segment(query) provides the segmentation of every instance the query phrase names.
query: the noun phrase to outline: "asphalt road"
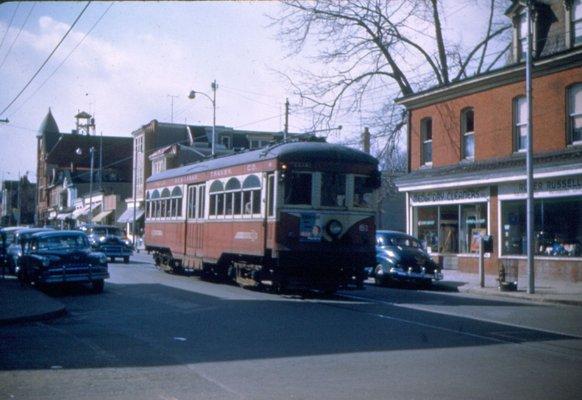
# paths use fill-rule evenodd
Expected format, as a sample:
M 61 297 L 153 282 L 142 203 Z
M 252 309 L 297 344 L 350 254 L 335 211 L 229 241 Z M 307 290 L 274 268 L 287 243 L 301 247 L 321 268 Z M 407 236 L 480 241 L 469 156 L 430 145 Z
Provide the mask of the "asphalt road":
M 0 327 L 0 399 L 149 399 L 166 400 L 201 399 L 579 399 L 582 387 L 582 308 L 484 299 L 440 290 L 420 291 L 409 288 L 378 288 L 370 285 L 363 291 L 346 291 L 332 297 L 292 294 L 282 296 L 202 281 L 194 277 L 170 275 L 157 270 L 142 253 L 130 264 L 110 264 L 111 277 L 102 295 L 95 295 L 87 288 L 72 288 L 49 293 L 67 305 L 69 315 L 55 321 Z

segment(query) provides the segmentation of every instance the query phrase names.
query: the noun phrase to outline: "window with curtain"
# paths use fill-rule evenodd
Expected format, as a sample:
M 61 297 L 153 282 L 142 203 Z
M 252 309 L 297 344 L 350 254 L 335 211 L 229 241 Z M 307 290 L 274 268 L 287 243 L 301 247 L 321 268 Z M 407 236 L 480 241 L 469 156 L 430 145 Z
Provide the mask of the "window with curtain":
M 515 151 L 526 151 L 527 147 L 528 112 L 527 105 L 526 96 L 515 98 L 514 103 L 514 135 Z

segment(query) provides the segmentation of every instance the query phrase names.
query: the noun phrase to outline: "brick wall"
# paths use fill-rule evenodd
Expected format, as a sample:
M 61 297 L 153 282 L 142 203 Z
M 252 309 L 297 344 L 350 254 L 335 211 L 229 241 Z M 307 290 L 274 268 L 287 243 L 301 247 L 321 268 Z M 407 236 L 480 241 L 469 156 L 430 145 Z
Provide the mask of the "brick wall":
M 473 107 L 475 118 L 475 161 L 510 156 L 513 152 L 513 99 L 521 95 L 525 95 L 525 82 L 520 82 L 461 97 L 440 103 L 412 110 L 409 154 L 411 162 L 411 170 L 420 168 L 420 120 L 426 117 L 432 117 L 433 166 L 438 167 L 458 163 L 461 159 L 461 129 L 460 125 L 461 111 L 467 107 Z M 567 87 L 582 80 L 582 69 L 574 68 L 549 75 L 535 78 L 533 82 L 534 114 L 533 123 L 534 149 L 536 153 L 563 149 L 566 145 L 566 93 Z

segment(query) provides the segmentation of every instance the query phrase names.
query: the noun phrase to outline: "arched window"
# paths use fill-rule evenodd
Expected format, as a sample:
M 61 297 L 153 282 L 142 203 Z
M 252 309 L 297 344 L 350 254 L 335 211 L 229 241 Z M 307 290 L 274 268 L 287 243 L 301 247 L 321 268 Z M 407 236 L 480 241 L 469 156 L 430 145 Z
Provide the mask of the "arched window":
M 180 187 L 176 187 L 172 190 L 171 195 L 171 217 L 181 217 L 182 215 L 182 199 L 183 195 L 182 191 Z
M 224 215 L 224 184 L 220 181 L 214 181 L 211 185 L 209 191 L 209 215 L 212 216 Z
M 239 215 L 242 213 L 241 206 L 241 200 L 242 196 L 241 189 L 241 185 L 240 181 L 236 178 L 232 178 L 227 181 L 225 188 L 225 215 Z
M 170 211 L 170 196 L 171 194 L 168 188 L 164 188 L 161 193 L 161 218 L 165 218 L 169 217 Z
M 146 217 L 147 219 L 151 218 L 151 211 L 152 205 L 150 197 L 150 191 L 146 191 Z
M 152 204 L 152 218 L 159 218 L 160 216 L 160 194 L 158 190 L 157 189 L 152 192 L 151 198 Z
M 259 214 L 261 211 L 261 182 L 259 178 L 255 175 L 249 175 L 243 182 L 243 215 Z
M 474 159 L 475 152 L 474 123 L 474 112 L 473 108 L 466 108 L 461 113 L 461 122 L 462 158 L 467 159 Z

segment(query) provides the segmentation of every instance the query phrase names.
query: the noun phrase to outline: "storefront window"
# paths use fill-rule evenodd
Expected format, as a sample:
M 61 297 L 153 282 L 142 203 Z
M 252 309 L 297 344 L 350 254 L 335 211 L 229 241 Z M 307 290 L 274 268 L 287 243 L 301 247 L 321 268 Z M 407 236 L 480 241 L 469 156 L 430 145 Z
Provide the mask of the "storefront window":
M 440 206 L 440 218 L 439 226 L 440 234 L 439 253 L 458 253 L 458 230 L 459 224 L 458 217 L 459 209 L 458 205 L 451 205 L 449 206 Z
M 582 196 L 550 199 L 535 199 L 534 204 L 534 220 L 535 254 L 539 256 L 578 257 L 582 256 Z M 526 255 L 526 200 L 521 200 L 502 202 L 502 255 Z
M 434 252 L 438 252 L 438 207 L 415 207 L 415 226 L 416 230 L 415 234 L 422 244 L 427 250 L 429 253 Z
M 479 203 L 475 204 L 461 205 L 460 232 L 459 231 L 460 243 L 460 253 L 478 253 L 479 249 L 479 237 L 487 234 L 487 203 Z

